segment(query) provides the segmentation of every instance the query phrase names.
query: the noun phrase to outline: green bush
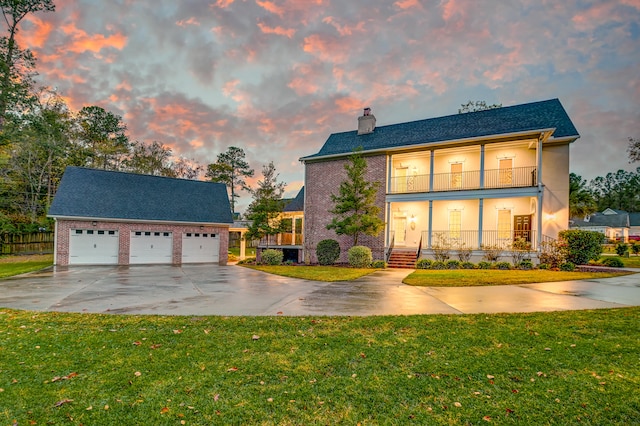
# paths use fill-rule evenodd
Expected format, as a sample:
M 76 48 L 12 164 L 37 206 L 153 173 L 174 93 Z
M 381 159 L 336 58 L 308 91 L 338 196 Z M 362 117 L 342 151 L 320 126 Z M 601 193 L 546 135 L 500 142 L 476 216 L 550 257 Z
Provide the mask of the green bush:
M 538 265 L 538 269 L 543 270 L 547 270 L 551 269 L 550 265 L 547 263 L 542 263 Z
M 543 241 L 541 244 L 541 250 L 539 258 L 540 264 L 548 265 L 546 269 L 552 269 L 557 267 L 566 261 L 568 253 L 568 248 L 565 241 Z
M 460 269 L 461 263 L 459 260 L 449 260 L 445 262 L 445 264 L 447 269 Z
M 510 270 L 511 268 L 511 264 L 508 262 L 504 261 L 502 262 L 498 262 L 495 264 L 495 268 L 501 270 Z
M 238 264 L 241 265 L 247 264 L 248 265 L 254 265 L 256 262 L 256 258 L 254 257 L 249 257 L 242 260 L 238 261 Z
M 318 261 L 319 265 L 331 265 L 336 262 L 340 255 L 340 247 L 338 241 L 331 239 L 324 239 L 319 242 L 316 247 L 316 254 Z
M 565 242 L 567 247 L 567 254 L 566 261 L 578 265 L 587 264 L 591 260 L 597 260 L 600 256 L 602 252 L 602 245 L 604 238 L 602 234 L 596 231 L 570 230 L 566 230 L 559 233 L 559 238 Z
M 425 258 L 421 258 L 417 260 L 416 265 L 416 269 L 431 269 L 433 261 L 430 259 Z
M 517 265 L 518 269 L 525 270 L 529 270 L 533 269 L 533 264 L 531 260 L 532 259 L 524 259 Z
M 487 261 L 482 261 L 478 263 L 478 268 L 481 269 L 491 269 L 492 265 L 492 263 Z
M 626 243 L 622 242 L 616 243 L 615 250 L 619 257 L 620 256 L 624 256 L 627 251 L 628 251 L 629 247 Z
M 611 257 L 609 258 L 605 258 L 601 263 L 606 266 L 611 267 L 624 267 L 624 263 L 623 262 L 620 258 L 615 257 Z
M 348 262 L 350 266 L 358 268 L 367 268 L 371 266 L 372 260 L 372 255 L 370 247 L 360 246 L 353 246 L 348 251 Z
M 267 249 L 261 252 L 261 263 L 269 265 L 281 265 L 283 261 L 283 253 L 281 250 L 271 249 Z
M 386 268 L 387 265 L 385 261 L 383 260 L 376 260 L 372 262 L 372 267 L 378 269 L 382 269 Z
M 438 270 L 442 270 L 446 269 L 446 265 L 445 262 L 441 261 L 434 261 L 431 266 L 431 269 Z
M 475 267 L 475 265 L 471 262 L 466 261 L 461 263 L 461 268 L 464 269 L 474 269 Z
M 575 270 L 575 264 L 574 264 L 571 262 L 566 262 L 560 265 L 560 270 L 562 271 L 566 271 L 570 272 Z
M 640 242 L 636 241 L 633 241 L 631 244 L 631 248 L 630 248 L 633 253 L 633 254 L 637 255 L 640 254 Z

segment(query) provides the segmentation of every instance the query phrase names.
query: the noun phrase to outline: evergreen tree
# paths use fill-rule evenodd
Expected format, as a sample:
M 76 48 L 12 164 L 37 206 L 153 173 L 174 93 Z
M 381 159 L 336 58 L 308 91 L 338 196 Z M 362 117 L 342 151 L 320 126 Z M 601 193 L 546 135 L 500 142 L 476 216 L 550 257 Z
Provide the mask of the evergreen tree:
M 588 215 L 597 211 L 597 205 L 593 196 L 587 188 L 587 182 L 580 176 L 570 172 L 569 181 L 569 200 L 570 218 L 583 218 Z
M 379 217 L 380 209 L 375 203 L 379 182 L 368 182 L 365 177 L 367 166 L 366 160 L 362 156 L 359 149 L 350 156 L 350 162 L 344 165 L 347 173 L 347 179 L 341 182 L 338 195 L 331 194 L 331 199 L 335 206 L 330 212 L 335 216 L 326 229 L 334 229 L 337 235 L 347 235 L 353 237 L 353 246 L 358 245 L 358 237 L 363 234 L 373 236 L 377 235 L 384 229 L 384 221 Z
M 247 210 L 245 217 L 250 221 L 245 239 L 249 240 L 260 239 L 267 237 L 267 247 L 269 244 L 269 237 L 282 232 L 283 228 L 281 221 L 279 218 L 285 203 L 282 199 L 286 183 L 277 181 L 278 175 L 272 161 L 262 169 L 263 179 L 259 181 L 257 189 L 251 191 L 253 199 Z
M 210 164 L 207 167 L 206 177 L 212 181 L 226 184 L 230 193 L 230 202 L 232 213 L 235 213 L 235 201 L 239 196 L 236 190 L 237 188 L 249 190 L 244 178 L 254 176 L 254 171 L 245 160 L 245 153 L 243 149 L 231 146 L 227 151 L 218 155 L 216 163 Z

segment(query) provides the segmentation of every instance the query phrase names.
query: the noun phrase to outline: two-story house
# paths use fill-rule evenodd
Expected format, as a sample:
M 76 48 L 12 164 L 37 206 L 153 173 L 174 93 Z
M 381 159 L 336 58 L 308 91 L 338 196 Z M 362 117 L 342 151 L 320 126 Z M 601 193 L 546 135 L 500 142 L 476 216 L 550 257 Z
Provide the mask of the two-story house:
M 508 248 L 516 237 L 524 238 L 535 251 L 544 238 L 556 238 L 559 231 L 569 228 L 569 145 L 580 137 L 558 98 L 544 101 L 377 127 L 375 118 L 368 107 L 358 121 L 358 130 L 331 134 L 318 153 L 301 158 L 305 166 L 305 247 L 314 247 L 322 238 L 338 239 L 344 252 L 349 248 L 350 238 L 338 236 L 326 228 L 332 217 L 330 211 L 333 207 L 330 196 L 346 178 L 344 166 L 358 147 L 368 163 L 367 180 L 380 183 L 377 200 L 387 227 L 380 235 L 363 239 L 361 244 L 371 247 L 375 259 L 384 259 L 391 250 L 412 250 L 419 254 L 429 255 L 434 246 L 443 242 L 453 247 L 471 248 L 476 259 L 487 246 Z M 312 260 L 316 253 L 308 253 Z

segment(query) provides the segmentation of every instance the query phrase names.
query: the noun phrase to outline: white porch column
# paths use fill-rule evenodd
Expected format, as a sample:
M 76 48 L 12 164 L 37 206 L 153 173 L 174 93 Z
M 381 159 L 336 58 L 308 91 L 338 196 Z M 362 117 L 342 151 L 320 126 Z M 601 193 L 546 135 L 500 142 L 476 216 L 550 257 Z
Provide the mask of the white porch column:
M 536 213 L 537 217 L 537 232 L 538 236 L 537 241 L 537 249 L 540 249 L 543 235 L 543 231 L 542 227 L 543 221 L 543 196 L 544 188 L 542 182 L 542 137 L 540 137 L 538 141 L 536 150 L 537 160 L 537 186 L 538 188 Z
M 432 225 L 433 219 L 432 221 L 433 215 L 433 200 L 429 200 L 429 209 L 428 230 L 428 248 L 432 248 Z M 433 174 L 430 175 L 433 176 Z
M 242 260 L 246 258 L 246 242 L 244 238 L 244 235 L 246 231 L 240 231 L 240 252 L 239 256 L 240 260 Z
M 481 150 L 480 154 L 480 188 L 482 189 L 484 188 L 485 168 L 485 144 L 481 144 L 480 146 Z
M 478 248 L 479 250 L 482 246 L 483 241 L 482 237 L 483 233 L 483 219 L 484 199 L 480 197 L 479 202 L 479 212 L 478 233 Z

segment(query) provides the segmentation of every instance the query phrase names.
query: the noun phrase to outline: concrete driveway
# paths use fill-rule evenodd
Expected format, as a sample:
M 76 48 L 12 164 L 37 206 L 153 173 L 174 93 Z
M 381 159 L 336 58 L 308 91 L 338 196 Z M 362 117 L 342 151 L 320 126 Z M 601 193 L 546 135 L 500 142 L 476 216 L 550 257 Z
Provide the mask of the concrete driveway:
M 294 279 L 272 275 L 238 266 L 194 265 L 172 266 L 119 266 L 53 267 L 46 270 L 0 281 L 0 307 L 42 311 L 176 315 L 249 315 L 253 316 L 272 315 L 298 316 L 303 315 L 345 315 L 352 316 L 375 315 L 446 314 L 549 311 L 640 306 L 640 274 L 609 279 L 534 284 L 515 286 L 450 288 L 414 287 L 402 284 L 402 280 L 411 270 L 383 270 L 354 281 L 330 283 Z

